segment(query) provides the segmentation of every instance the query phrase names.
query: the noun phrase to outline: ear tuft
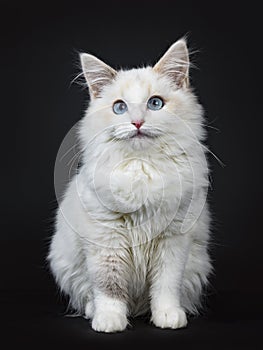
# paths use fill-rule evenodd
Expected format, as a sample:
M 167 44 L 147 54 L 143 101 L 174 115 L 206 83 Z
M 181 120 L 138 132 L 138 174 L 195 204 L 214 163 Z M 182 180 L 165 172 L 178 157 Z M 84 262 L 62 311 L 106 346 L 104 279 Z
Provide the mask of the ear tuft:
M 155 65 L 153 69 L 157 72 L 162 75 L 168 76 L 178 87 L 188 86 L 189 76 L 189 67 L 190 63 L 189 60 L 189 56 L 187 46 L 185 39 L 180 39 L 172 45 Z
M 91 96 L 95 98 L 99 96 L 104 86 L 110 84 L 115 77 L 117 72 L 115 70 L 99 59 L 92 55 L 84 53 L 80 54 L 80 58 L 82 69 L 90 91 Z

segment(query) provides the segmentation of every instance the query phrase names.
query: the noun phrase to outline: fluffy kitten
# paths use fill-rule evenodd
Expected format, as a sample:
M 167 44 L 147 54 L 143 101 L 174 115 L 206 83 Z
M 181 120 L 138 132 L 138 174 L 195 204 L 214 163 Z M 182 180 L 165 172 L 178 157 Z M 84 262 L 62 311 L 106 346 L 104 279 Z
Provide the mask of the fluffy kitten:
M 206 195 L 208 184 L 208 169 L 202 144 L 205 134 L 202 126 L 203 118 L 202 109 L 189 86 L 189 60 L 186 42 L 182 39 L 172 45 L 154 67 L 116 71 L 94 56 L 84 53 L 80 56 L 83 72 L 89 88 L 91 100 L 79 130 L 80 142 L 83 150 L 82 165 L 77 174 L 70 183 L 57 213 L 56 231 L 53 237 L 48 258 L 52 271 L 61 290 L 69 296 L 72 307 L 91 321 L 93 330 L 104 332 L 123 331 L 128 324 L 128 317 L 151 311 L 151 320 L 157 327 L 174 329 L 187 326 L 186 312 L 195 313 L 199 304 L 202 288 L 206 283 L 211 267 L 207 247 L 209 235 L 209 214 L 206 202 Z

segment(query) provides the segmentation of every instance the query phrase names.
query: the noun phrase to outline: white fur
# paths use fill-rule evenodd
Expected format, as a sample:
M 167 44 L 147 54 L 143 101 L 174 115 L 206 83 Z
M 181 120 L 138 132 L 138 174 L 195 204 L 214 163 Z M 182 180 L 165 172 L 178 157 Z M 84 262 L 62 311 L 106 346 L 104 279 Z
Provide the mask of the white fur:
M 92 318 L 92 328 L 97 331 L 110 333 L 111 332 L 123 331 L 126 327 L 128 323 L 127 316 L 127 305 L 122 301 L 117 300 L 113 298 L 108 297 L 104 295 L 98 291 L 96 291 L 96 295 L 94 299 L 95 308 L 95 312 Z
M 160 64 L 157 70 L 150 67 L 117 72 L 114 78 L 100 90 L 95 90 L 101 97 L 93 96 L 79 131 L 80 140 L 83 150 L 83 165 L 69 185 L 57 214 L 56 231 L 51 244 L 49 256 L 52 271 L 62 291 L 70 296 L 71 305 L 80 313 L 91 319 L 93 329 L 97 331 L 112 332 L 124 330 L 128 324 L 127 316 L 143 314 L 151 308 L 153 324 L 162 328 L 181 328 L 187 324 L 185 312 L 196 312 L 199 305 L 202 287 L 206 284 L 211 267 L 207 249 L 209 234 L 209 213 L 205 200 L 208 183 L 208 171 L 201 142 L 205 135 L 202 125 L 203 119 L 202 110 L 190 88 L 185 85 L 178 87 L 169 76 L 160 73 Z M 147 99 L 154 95 L 162 96 L 165 100 L 165 106 L 159 111 L 146 110 Z M 123 115 L 114 115 L 111 104 L 118 99 L 125 100 L 129 110 Z M 151 137 L 129 138 L 137 132 L 131 122 L 139 119 L 145 121 L 141 129 Z M 189 207 L 193 217 L 186 221 Z

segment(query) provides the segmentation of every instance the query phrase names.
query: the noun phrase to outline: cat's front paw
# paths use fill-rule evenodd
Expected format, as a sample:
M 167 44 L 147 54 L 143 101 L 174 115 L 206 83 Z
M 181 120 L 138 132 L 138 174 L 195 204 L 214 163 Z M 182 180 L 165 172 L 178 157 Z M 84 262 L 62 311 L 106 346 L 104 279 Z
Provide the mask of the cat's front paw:
M 127 327 L 128 321 L 126 315 L 110 310 L 112 311 L 96 312 L 94 316 L 92 322 L 92 329 L 98 332 L 102 332 L 111 333 L 123 331 Z
M 187 320 L 186 315 L 184 310 L 180 308 L 169 308 L 165 309 L 162 309 L 153 311 L 151 320 L 154 324 L 156 327 L 165 328 L 169 328 L 173 329 L 182 328 L 186 326 L 187 324 Z

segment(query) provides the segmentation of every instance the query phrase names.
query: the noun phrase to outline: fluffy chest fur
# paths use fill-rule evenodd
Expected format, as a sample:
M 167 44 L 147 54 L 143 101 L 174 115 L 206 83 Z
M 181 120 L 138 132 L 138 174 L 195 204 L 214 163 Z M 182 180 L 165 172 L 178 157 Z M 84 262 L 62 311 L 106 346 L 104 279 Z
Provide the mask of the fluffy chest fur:
M 152 239 L 168 228 L 169 225 L 179 225 L 184 212 L 187 208 L 193 185 L 193 167 L 184 153 L 167 154 L 169 150 L 157 151 L 153 148 L 151 152 L 147 152 L 138 156 L 123 157 L 122 152 L 116 150 L 95 155 L 97 161 L 95 167 L 88 166 L 80 172 L 78 182 L 82 200 L 85 204 L 86 211 L 97 221 L 102 221 L 109 224 L 104 230 L 112 232 L 114 230 L 123 234 L 129 246 L 139 245 Z M 95 162 L 89 162 L 89 164 L 95 164 Z

